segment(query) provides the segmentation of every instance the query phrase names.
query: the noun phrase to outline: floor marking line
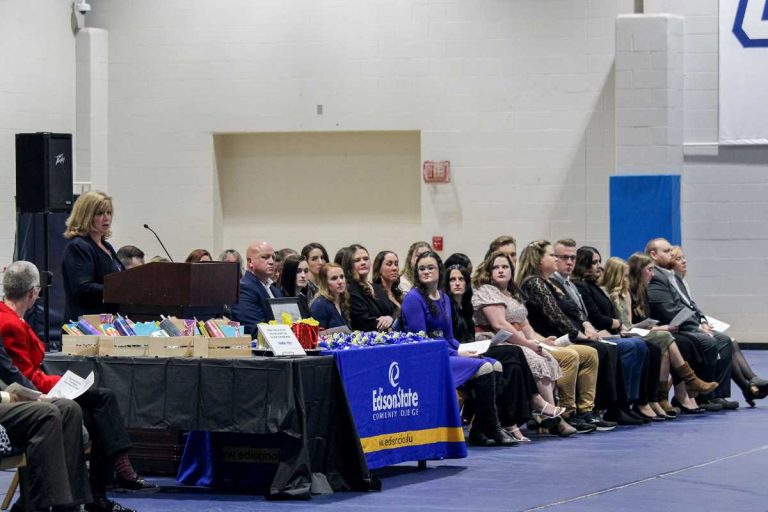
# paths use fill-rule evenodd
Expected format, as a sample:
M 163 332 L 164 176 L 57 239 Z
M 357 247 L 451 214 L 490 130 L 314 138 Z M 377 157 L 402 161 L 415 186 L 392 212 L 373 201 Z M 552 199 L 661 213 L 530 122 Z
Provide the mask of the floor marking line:
M 593 497 L 613 492 L 647 482 L 668 477 L 690 470 L 708 466 L 716 463 L 766 450 L 768 450 L 768 444 L 748 450 L 729 455 L 698 464 L 684 467 L 649 477 L 633 481 L 627 483 L 593 492 L 583 495 L 537 506 L 532 508 L 523 509 L 521 512 L 532 512 L 542 510 L 560 505 L 571 503 Z

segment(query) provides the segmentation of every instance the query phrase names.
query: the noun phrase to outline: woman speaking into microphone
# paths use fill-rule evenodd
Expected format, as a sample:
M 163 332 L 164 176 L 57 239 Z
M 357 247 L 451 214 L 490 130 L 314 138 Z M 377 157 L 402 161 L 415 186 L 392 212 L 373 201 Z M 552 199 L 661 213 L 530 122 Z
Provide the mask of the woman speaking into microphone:
M 113 248 L 106 239 L 110 237 L 113 213 L 112 198 L 100 191 L 88 191 L 81 195 L 74 204 L 72 211 L 66 222 L 66 229 L 64 236 L 69 239 L 64 251 L 62 263 L 62 274 L 66 299 L 65 320 L 77 321 L 78 317 L 83 314 L 112 313 L 117 312 L 117 305 L 103 303 L 103 284 L 105 275 L 124 270 Z

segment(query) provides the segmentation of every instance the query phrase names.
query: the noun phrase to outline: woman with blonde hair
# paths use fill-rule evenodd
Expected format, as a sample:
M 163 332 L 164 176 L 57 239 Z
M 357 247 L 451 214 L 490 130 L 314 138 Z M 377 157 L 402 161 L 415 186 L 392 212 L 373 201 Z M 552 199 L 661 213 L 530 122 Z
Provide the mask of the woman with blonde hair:
M 325 329 L 349 325 L 350 311 L 350 298 L 343 269 L 339 264 L 329 263 L 321 266 L 318 272 L 317 291 L 310 305 L 311 316 Z
M 412 288 L 416 277 L 413 273 L 413 267 L 418 257 L 427 252 L 433 251 L 431 245 L 425 241 L 418 241 L 411 244 L 408 249 L 403 270 L 400 276 L 399 288 L 405 295 Z
M 113 212 L 112 198 L 104 193 L 91 190 L 81 195 L 75 203 L 71 213 L 66 221 L 66 229 L 64 236 L 70 240 L 65 247 L 62 260 L 62 275 L 66 300 L 64 320 L 77 320 L 82 314 L 105 313 L 117 313 L 117 304 L 103 304 L 103 284 L 105 275 L 124 270 L 114 249 L 107 240 L 111 235 Z
M 657 391 L 659 404 L 668 416 L 675 405 L 685 414 L 699 414 L 704 412 L 693 398 L 700 393 L 709 393 L 717 387 L 717 383 L 701 381 L 688 363 L 687 358 L 696 355 L 695 345 L 682 333 L 678 332 L 676 328 L 666 325 L 654 325 L 648 336 L 658 339 L 665 338 L 673 338 L 664 356 Z M 653 261 L 646 254 L 634 253 L 627 262 L 617 258 L 608 259 L 606 270 L 606 275 L 601 283 L 612 300 L 619 300 L 617 308 L 622 316 L 622 322 L 627 325 L 648 319 L 650 308 L 647 295 L 647 286 L 653 275 Z M 667 402 L 669 370 L 670 366 L 673 370 L 672 375 L 674 386 L 674 399 L 671 405 Z M 646 337 L 649 342 L 658 342 Z M 611 268 L 609 278 L 608 263 Z

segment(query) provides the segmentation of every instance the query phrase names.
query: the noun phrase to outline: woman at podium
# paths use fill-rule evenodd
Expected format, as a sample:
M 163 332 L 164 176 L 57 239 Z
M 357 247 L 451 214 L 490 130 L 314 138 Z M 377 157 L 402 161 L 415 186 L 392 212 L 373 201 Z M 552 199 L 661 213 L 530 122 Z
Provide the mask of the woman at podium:
M 65 237 L 69 239 L 64 251 L 62 263 L 62 274 L 66 299 L 65 320 L 77 320 L 80 315 L 88 314 L 117 312 L 117 304 L 103 304 L 103 284 L 105 275 L 124 270 L 113 247 L 107 241 L 110 235 L 113 213 L 112 198 L 100 191 L 88 191 L 78 198 L 66 223 Z

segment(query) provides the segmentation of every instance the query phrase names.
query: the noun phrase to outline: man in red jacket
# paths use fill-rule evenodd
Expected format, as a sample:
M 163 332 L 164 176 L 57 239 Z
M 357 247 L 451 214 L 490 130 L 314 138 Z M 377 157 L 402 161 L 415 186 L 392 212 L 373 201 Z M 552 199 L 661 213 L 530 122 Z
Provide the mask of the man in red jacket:
M 129 511 L 132 510 L 107 499 L 106 486 L 112 482 L 112 476 L 117 475 L 114 481 L 115 487 L 138 491 L 158 490 L 157 486 L 138 476 L 133 469 L 127 454 L 131 443 L 122 421 L 122 416 L 112 390 L 93 387 L 75 400 L 82 407 L 85 426 L 91 435 L 92 440 L 90 480 L 94 503 L 87 506 L 89 511 Z M 0 305 L 0 337 L 12 362 L 27 382 L 19 379 L 19 383 L 28 386 L 30 381 L 41 392 L 48 393 L 59 380 L 60 376 L 46 374 L 41 367 L 44 356 L 44 348 L 42 343 L 29 325 L 24 321 L 23 316 L 35 303 L 41 290 L 39 272 L 33 263 L 17 260 L 9 266 L 3 278 L 5 298 Z

